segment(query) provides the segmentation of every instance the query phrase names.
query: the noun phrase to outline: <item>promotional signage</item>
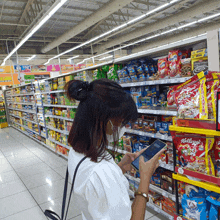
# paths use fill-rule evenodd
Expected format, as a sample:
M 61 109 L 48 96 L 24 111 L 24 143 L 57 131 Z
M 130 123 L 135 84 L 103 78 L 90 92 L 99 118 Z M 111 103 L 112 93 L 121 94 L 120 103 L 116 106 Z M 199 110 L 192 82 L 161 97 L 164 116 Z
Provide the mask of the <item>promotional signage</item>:
M 58 65 L 50 65 L 48 66 L 47 67 L 47 71 L 50 72 L 60 71 L 60 66 Z
M 29 65 L 14 65 L 14 67 L 15 73 L 19 73 L 18 68 L 19 66 L 20 70 L 20 73 L 30 73 L 31 71 L 31 66 Z
M 14 73 L 14 67 L 12 66 L 0 66 L 0 74 L 5 73 Z
M 74 70 L 74 66 L 69 64 L 70 65 L 61 65 L 61 71 L 64 73 L 70 72 Z
M 0 86 L 7 85 L 13 85 L 13 81 L 15 85 L 16 84 L 20 84 L 19 80 L 18 79 L 18 74 L 11 74 L 13 75 L 9 74 L 0 74 Z
M 31 66 L 31 72 L 46 72 L 47 71 L 47 67 L 44 65 L 33 65 L 35 66 Z

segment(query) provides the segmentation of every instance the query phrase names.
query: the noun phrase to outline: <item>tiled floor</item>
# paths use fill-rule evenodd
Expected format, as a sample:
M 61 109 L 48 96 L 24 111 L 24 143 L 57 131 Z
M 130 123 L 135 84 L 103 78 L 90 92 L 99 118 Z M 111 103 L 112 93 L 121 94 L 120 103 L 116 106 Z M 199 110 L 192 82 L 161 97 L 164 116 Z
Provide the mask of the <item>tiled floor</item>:
M 63 159 L 41 145 L 21 133 L 15 129 L 11 128 L 7 128 L 3 129 L 0 129 L 0 220 L 47 220 L 43 213 L 44 209 L 51 209 L 59 214 L 61 211 L 62 196 L 66 169 L 67 165 L 67 160 Z M 69 209 L 68 219 L 80 220 L 82 219 L 80 211 L 77 207 L 77 202 L 73 199 L 71 209 Z M 159 215 L 153 211 L 147 208 L 145 219 L 156 220 L 165 219 L 163 216 Z

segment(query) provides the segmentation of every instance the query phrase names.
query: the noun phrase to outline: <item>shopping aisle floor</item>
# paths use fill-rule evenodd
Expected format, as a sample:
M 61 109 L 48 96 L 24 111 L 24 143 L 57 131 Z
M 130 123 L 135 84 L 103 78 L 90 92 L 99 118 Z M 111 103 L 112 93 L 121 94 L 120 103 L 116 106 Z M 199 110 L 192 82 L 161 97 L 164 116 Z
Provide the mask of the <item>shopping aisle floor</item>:
M 60 214 L 61 210 L 62 197 L 65 174 L 67 166 L 67 161 L 21 133 L 15 129 L 11 128 L 7 128 L 3 129 L 0 129 L 0 220 L 47 220 L 43 213 L 44 209 L 50 209 Z M 82 218 L 77 206 L 77 202 L 72 199 L 69 211 L 68 219 L 81 220 Z M 167 219 L 162 216 L 149 209 L 147 210 L 146 219 L 154 220 Z

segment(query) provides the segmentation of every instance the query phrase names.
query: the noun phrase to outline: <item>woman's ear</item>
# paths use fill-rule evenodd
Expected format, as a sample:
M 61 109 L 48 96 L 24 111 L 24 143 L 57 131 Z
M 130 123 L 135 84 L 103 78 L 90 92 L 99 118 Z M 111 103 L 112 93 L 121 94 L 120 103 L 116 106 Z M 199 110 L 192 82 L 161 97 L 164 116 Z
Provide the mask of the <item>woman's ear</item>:
M 113 134 L 113 125 L 111 121 L 108 121 L 106 129 L 106 134 L 111 135 Z

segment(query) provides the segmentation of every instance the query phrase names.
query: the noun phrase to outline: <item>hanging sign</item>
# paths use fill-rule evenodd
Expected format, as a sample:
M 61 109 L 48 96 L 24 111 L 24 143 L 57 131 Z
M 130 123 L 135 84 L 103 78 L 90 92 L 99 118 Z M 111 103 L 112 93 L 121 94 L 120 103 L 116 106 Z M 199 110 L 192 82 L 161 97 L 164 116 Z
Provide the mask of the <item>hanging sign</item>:
M 13 81 L 14 83 L 15 84 L 20 84 L 20 82 L 18 80 L 18 74 L 11 74 L 13 75 L 9 74 L 0 74 L 0 83 L 1 87 L 3 85 L 13 85 Z
M 48 66 L 47 67 L 47 71 L 49 72 L 60 71 L 60 66 L 58 65 L 50 65 Z
M 74 70 L 74 66 L 70 64 L 68 65 L 61 65 L 61 69 L 62 73 L 65 73 L 70 72 Z
M 33 65 L 35 66 L 31 66 L 31 72 L 46 72 L 47 71 L 47 67 L 44 65 Z
M 5 73 L 14 73 L 14 69 L 13 66 L 0 66 L 0 74 Z
M 31 72 L 31 66 L 29 65 L 14 65 L 15 74 L 16 73 L 18 73 L 19 71 L 18 70 L 18 66 L 20 70 L 20 74 L 21 73 L 27 73 Z

